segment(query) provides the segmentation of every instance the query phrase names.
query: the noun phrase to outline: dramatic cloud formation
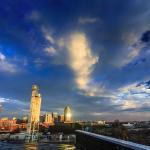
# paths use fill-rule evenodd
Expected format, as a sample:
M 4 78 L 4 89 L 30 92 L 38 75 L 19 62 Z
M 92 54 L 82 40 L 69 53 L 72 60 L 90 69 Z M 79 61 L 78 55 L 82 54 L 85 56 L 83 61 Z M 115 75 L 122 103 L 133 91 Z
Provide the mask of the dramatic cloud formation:
M 79 89 L 84 90 L 86 90 L 91 81 L 91 74 L 93 70 L 94 65 L 98 62 L 98 57 L 93 55 L 91 50 L 87 39 L 84 33 L 75 33 L 73 34 L 72 34 L 68 43 L 68 47 L 69 59 L 69 64 L 70 66 L 73 70 L 75 74 L 75 81 Z
M 128 0 L 124 1 L 114 0 L 86 0 L 86 5 L 84 0 L 69 1 L 39 0 L 38 2 L 25 0 L 20 1 L 14 0 L 10 2 L 10 0 L 5 0 L 0 3 L 0 89 L 1 103 L 3 110 L 0 115 L 7 115 L 14 116 L 11 114 L 19 115 L 28 113 L 31 91 L 32 84 L 39 84 L 42 97 L 42 112 L 49 112 L 57 111 L 61 114 L 66 105 L 72 106 L 75 119 L 97 120 L 101 119 L 108 120 L 120 119 L 125 120 L 149 120 L 150 100 L 149 98 L 150 94 L 150 41 L 150 1 L 142 0 Z

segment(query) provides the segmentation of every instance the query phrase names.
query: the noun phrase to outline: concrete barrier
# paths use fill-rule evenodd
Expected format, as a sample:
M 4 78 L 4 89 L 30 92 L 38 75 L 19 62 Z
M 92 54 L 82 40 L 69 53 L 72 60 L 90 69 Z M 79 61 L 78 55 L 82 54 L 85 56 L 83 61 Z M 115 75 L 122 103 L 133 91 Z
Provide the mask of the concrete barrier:
M 150 150 L 150 146 L 146 146 L 144 145 L 131 142 L 118 139 L 106 136 L 96 134 L 84 131 L 78 130 L 76 130 L 76 144 L 77 150 Z

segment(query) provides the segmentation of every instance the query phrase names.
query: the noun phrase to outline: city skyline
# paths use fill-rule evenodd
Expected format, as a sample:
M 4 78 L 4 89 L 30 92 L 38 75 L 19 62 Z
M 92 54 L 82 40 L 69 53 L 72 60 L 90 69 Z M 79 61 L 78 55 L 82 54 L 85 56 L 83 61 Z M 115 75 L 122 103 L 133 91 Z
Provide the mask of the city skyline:
M 113 0 L 97 0 L 93 1 L 87 0 L 74 1 L 62 0 L 28 1 L 30 0 L 13 1 L 5 0 L 0 3 L 0 98 L 0 104 L 2 107 L 2 112 L 0 112 L 0 117 L 5 116 L 23 116 L 29 114 L 31 91 L 31 86 L 35 84 L 39 85 L 42 98 L 41 113 L 50 112 L 57 112 L 62 115 L 66 106 L 70 106 L 73 108 L 74 120 L 102 120 L 111 121 L 118 119 L 122 121 L 149 120 L 150 112 L 150 48 L 150 1 L 142 0 L 125 1 Z

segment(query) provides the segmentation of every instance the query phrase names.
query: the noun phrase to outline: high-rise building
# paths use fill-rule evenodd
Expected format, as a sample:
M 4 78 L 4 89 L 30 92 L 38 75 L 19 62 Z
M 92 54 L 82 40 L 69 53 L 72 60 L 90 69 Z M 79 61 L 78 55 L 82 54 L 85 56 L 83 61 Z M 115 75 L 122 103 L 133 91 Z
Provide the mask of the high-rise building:
M 31 134 L 39 130 L 38 129 L 38 128 L 40 116 L 41 100 L 41 95 L 39 93 L 39 89 L 37 85 L 33 85 L 32 88 L 32 93 L 30 107 L 30 112 L 29 119 L 28 128 L 27 130 L 29 134 Z
M 72 111 L 70 107 L 68 106 L 66 106 L 64 110 L 64 122 L 72 122 Z
M 53 118 L 51 113 L 46 113 L 45 116 L 44 123 L 51 124 L 53 124 Z
M 59 115 L 58 118 L 58 122 L 64 122 L 64 115 Z
M 52 115 L 53 119 L 55 123 L 58 122 L 58 113 L 57 112 L 53 112 Z

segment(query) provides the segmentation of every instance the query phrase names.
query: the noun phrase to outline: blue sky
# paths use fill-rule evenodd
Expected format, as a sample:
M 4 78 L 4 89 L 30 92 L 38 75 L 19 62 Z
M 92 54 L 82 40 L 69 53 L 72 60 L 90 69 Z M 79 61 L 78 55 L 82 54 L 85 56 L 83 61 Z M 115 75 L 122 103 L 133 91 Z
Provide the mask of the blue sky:
M 32 84 L 39 84 L 42 97 L 42 112 L 50 112 L 57 111 L 62 114 L 65 105 L 70 105 L 73 109 L 75 119 L 94 120 L 112 120 L 116 119 L 125 120 L 149 120 L 150 111 L 150 17 L 150 1 L 146 0 L 111 0 L 82 0 L 78 1 L 62 0 L 9 0 L 2 0 L 0 4 L 0 97 L 0 103 L 3 109 L 0 116 L 18 116 L 27 115 L 28 113 Z

